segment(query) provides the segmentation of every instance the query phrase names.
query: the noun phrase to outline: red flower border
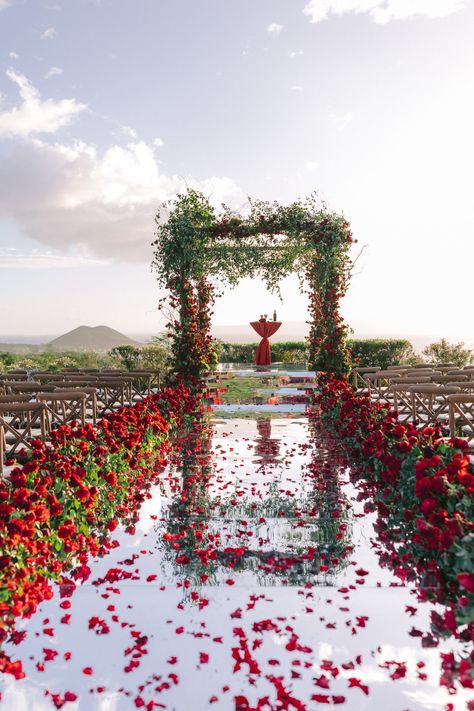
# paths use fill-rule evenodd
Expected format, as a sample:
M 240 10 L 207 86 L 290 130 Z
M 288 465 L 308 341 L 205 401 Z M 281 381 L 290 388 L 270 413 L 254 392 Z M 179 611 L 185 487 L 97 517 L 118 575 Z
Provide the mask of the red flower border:
M 367 511 L 375 509 L 378 513 L 378 533 L 386 551 L 383 562 L 391 567 L 402 581 L 416 581 L 419 599 L 433 601 L 445 605 L 444 616 L 433 611 L 431 619 L 434 639 L 451 635 L 467 643 L 474 641 L 474 467 L 466 453 L 467 443 L 464 439 L 448 439 L 441 437 L 439 427 L 425 427 L 421 429 L 399 423 L 390 407 L 372 403 L 368 396 L 356 396 L 347 381 L 329 377 L 320 379 L 321 389 L 316 399 L 316 408 L 309 416 L 318 421 L 323 432 L 335 435 L 337 445 L 342 447 L 346 460 L 360 480 Z M 441 682 L 449 686 L 454 672 L 458 675 L 462 685 L 474 689 L 474 650 L 469 657 L 457 664 L 450 654 L 443 662 L 445 677 Z
M 111 546 L 110 534 L 120 522 L 133 532 L 139 509 L 162 468 L 167 464 L 173 439 L 196 410 L 197 402 L 186 388 L 179 386 L 165 389 L 128 408 L 123 408 L 102 419 L 97 426 L 62 426 L 53 433 L 50 445 L 38 440 L 33 442 L 33 454 L 26 463 L 13 469 L 9 478 L 0 481 L 0 570 L 4 584 L 0 590 L 0 643 L 9 638 L 16 642 L 19 634 L 15 629 L 16 619 L 30 617 L 42 601 L 53 597 L 52 580 L 74 587 L 74 580 L 86 580 L 91 573 L 87 563 L 90 555 L 102 555 Z M 0 652 L 0 671 L 13 674 L 17 679 L 24 676 L 20 660 L 12 662 L 5 653 Z

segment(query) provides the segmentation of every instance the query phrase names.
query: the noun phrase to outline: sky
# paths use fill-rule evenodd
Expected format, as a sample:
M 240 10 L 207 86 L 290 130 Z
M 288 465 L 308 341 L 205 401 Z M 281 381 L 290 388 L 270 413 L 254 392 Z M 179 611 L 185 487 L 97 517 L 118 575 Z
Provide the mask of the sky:
M 363 247 L 342 311 L 355 334 L 427 334 L 474 342 L 471 313 L 474 254 L 473 174 L 474 151 L 474 0 L 139 0 L 0 0 L 0 335 L 59 334 L 77 326 L 106 324 L 128 334 L 157 333 L 164 328 L 157 307 L 160 293 L 150 268 L 155 215 L 161 205 L 191 185 L 203 191 L 217 207 L 223 201 L 236 210 L 245 210 L 249 196 L 288 203 L 316 191 L 330 209 L 345 214 L 358 241 L 353 256 Z M 243 324 L 275 309 L 282 321 L 304 321 L 308 313 L 295 276 L 282 283 L 283 303 L 257 282 L 246 280 L 216 303 L 215 325 Z

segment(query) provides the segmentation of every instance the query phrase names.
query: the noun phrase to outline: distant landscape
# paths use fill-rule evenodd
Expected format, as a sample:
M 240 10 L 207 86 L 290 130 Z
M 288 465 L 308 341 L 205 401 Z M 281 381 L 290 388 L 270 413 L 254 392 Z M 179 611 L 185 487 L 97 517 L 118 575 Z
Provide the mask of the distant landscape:
M 55 352 L 69 352 L 84 351 L 105 352 L 122 345 L 140 345 L 139 341 L 131 338 L 110 327 L 102 325 L 93 327 L 83 325 L 55 338 L 41 341 L 33 338 L 23 337 L 15 342 L 15 336 L 11 341 L 5 338 L 5 342 L 0 342 L 0 351 L 18 354 L 26 354 L 37 353 L 45 350 Z
M 102 325 L 94 327 L 83 325 L 61 335 L 0 335 L 0 351 L 23 355 L 45 351 L 60 352 L 88 351 L 105 352 L 119 345 L 140 345 L 151 341 L 153 337 L 161 334 L 136 334 L 126 335 L 115 329 Z M 236 343 L 253 343 L 258 341 L 258 337 L 247 323 L 228 326 L 215 326 L 212 330 L 214 337 L 225 342 Z M 415 351 L 420 352 L 429 344 L 439 340 L 446 334 L 419 335 L 384 332 L 380 333 L 363 333 L 355 332 L 352 337 L 359 339 L 380 338 L 404 338 L 411 342 Z M 307 334 L 307 324 L 302 321 L 290 321 L 283 323 L 277 334 L 271 338 L 273 343 L 304 340 Z M 474 336 L 466 336 L 448 337 L 448 341 L 457 342 L 463 341 L 468 348 L 474 349 Z

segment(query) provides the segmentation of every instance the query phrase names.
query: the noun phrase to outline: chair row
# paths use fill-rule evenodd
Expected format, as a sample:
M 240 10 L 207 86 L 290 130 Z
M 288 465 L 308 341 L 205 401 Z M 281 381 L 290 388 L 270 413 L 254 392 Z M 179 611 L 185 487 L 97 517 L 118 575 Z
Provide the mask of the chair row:
M 50 392 L 38 392 L 33 401 L 30 394 L 12 393 L 5 395 L 0 395 L 0 472 L 2 471 L 4 460 L 12 458 L 20 448 L 32 449 L 30 439 L 39 438 L 44 441 L 55 427 L 75 421 L 85 424 L 89 411 L 95 423 L 97 412 L 97 398 L 93 389 L 79 390 L 65 390 L 60 389 Z
M 9 381 L 20 382 L 27 382 L 32 381 L 44 383 L 60 380 L 66 380 L 75 379 L 80 380 L 87 379 L 96 380 L 112 378 L 126 378 L 131 380 L 135 394 L 141 396 L 145 394 L 149 394 L 160 387 L 160 371 L 157 369 L 136 369 L 131 371 L 116 369 L 104 369 L 102 370 L 90 368 L 80 369 L 74 368 L 69 368 L 56 372 L 35 370 L 37 371 L 29 371 L 17 369 L 9 371 L 5 373 L 0 373 L 0 383 L 4 383 Z
M 412 422 L 418 425 L 439 424 L 450 430 L 450 436 L 460 436 L 474 440 L 474 368 L 468 367 L 461 369 L 451 368 L 451 364 L 438 365 L 436 369 L 421 368 L 411 369 L 402 368 L 398 370 L 394 367 L 389 370 L 365 370 L 357 374 L 358 390 L 369 394 L 373 402 L 389 404 L 393 408 L 401 422 Z
M 460 387 L 453 385 L 444 386 L 433 384 L 404 385 L 398 383 L 390 387 L 394 398 L 393 406 L 400 422 L 412 422 L 419 426 L 437 424 L 449 429 L 450 437 L 462 436 L 470 440 L 474 440 L 474 386 L 469 392 L 463 391 Z
M 73 373 L 61 373 L 35 372 L 33 380 L 21 380 L 10 377 L 0 376 L 0 393 L 5 394 L 12 392 L 24 393 L 28 392 L 35 393 L 41 389 L 50 390 L 54 387 L 94 387 L 99 391 L 104 388 L 109 389 L 111 384 L 123 383 L 124 393 L 120 405 L 138 400 L 152 393 L 156 386 L 155 382 L 159 384 L 159 375 L 154 372 L 144 371 L 126 372 L 111 371 L 97 374 Z
M 146 371 L 125 372 L 101 373 L 97 376 L 77 373 L 37 373 L 38 380 L 28 380 L 6 379 L 0 380 L 0 472 L 2 471 L 4 460 L 12 457 L 22 446 L 31 449 L 30 438 L 39 437 L 44 440 L 55 427 L 76 420 L 83 424 L 88 420 L 95 425 L 98 415 L 102 415 L 141 399 L 151 393 L 155 383 L 159 383 L 159 373 Z
M 467 366 L 463 368 L 458 368 L 451 364 L 439 364 L 435 366 L 391 366 L 385 369 L 381 369 L 376 367 L 367 367 L 355 368 L 352 374 L 353 380 L 353 384 L 356 390 L 361 390 L 370 389 L 370 383 L 385 382 L 398 378 L 411 379 L 415 382 L 438 382 L 443 383 L 450 382 L 454 380 L 461 381 L 474 381 L 474 366 Z

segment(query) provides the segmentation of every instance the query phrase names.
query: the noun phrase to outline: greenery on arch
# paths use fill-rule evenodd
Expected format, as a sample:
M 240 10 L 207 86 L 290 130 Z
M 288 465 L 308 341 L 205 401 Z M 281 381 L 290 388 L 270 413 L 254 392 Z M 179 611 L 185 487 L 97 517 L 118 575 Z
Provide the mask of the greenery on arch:
M 292 273 L 299 274 L 301 291 L 308 294 L 310 319 L 309 350 L 309 366 L 315 369 L 345 376 L 350 369 L 350 354 L 346 343 L 347 329 L 339 312 L 339 301 L 346 292 L 350 276 L 351 263 L 349 249 L 353 240 L 349 224 L 343 216 L 330 212 L 319 203 L 316 196 L 284 206 L 276 202 L 250 201 L 250 213 L 245 216 L 235 214 L 224 205 L 218 214 L 204 195 L 194 190 L 178 196 L 165 222 L 158 213 L 156 220 L 157 230 L 152 268 L 156 271 L 159 284 L 168 290 L 167 302 L 175 315 L 171 316 L 168 326 L 172 341 L 173 367 L 177 379 L 199 381 L 217 362 L 210 330 L 213 303 L 216 295 L 216 284 L 234 286 L 245 276 L 264 280 L 269 289 L 278 293 L 280 280 Z

